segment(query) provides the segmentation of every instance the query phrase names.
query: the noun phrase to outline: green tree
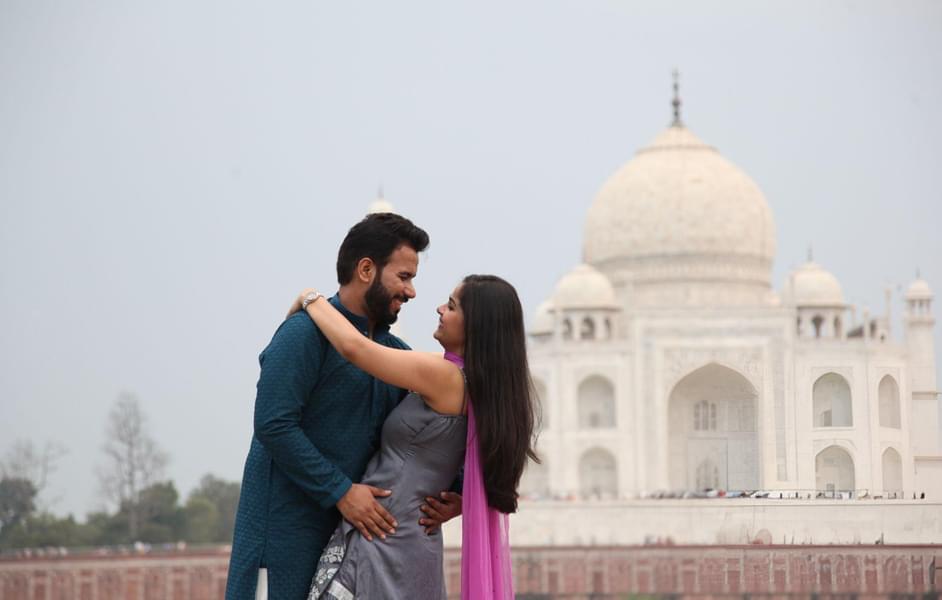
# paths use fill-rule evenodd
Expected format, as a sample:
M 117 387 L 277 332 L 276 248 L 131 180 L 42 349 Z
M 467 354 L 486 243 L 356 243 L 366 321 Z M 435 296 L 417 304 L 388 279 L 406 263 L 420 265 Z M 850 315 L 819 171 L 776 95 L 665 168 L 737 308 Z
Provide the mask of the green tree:
M 29 517 L 35 510 L 35 503 L 37 491 L 32 482 L 25 478 L 5 477 L 0 480 L 0 535 L 12 527 L 14 527 Z
M 84 534 L 88 541 L 85 545 L 106 546 L 127 543 L 130 538 L 126 516 L 119 513 L 113 515 L 106 512 L 98 512 L 87 515 L 84 527 Z
M 217 541 L 219 525 L 219 513 L 215 504 L 205 497 L 191 495 L 184 510 L 186 517 L 186 540 L 195 543 L 209 543 Z
M 128 530 L 131 541 L 142 539 L 140 535 L 142 522 L 145 518 L 142 499 L 143 491 L 159 480 L 168 461 L 167 455 L 161 450 L 149 432 L 146 417 L 137 399 L 129 394 L 121 394 L 109 413 L 103 450 L 106 456 L 106 463 L 99 471 L 100 484 L 107 497 L 119 506 L 119 511 L 128 519 Z
M 212 534 L 208 539 L 192 540 L 209 542 L 228 543 L 232 541 L 235 518 L 239 501 L 240 483 L 226 481 L 211 474 L 205 474 L 201 480 L 199 486 L 192 491 L 188 500 L 188 508 L 195 499 L 203 499 L 214 505 L 217 516 Z M 202 529 L 203 525 L 196 525 L 192 519 L 188 518 L 188 528 L 194 527 Z M 205 509 L 193 508 L 194 512 Z M 205 533 L 201 531 L 200 537 Z M 191 529 L 195 534 L 195 530 Z
M 50 476 L 56 469 L 57 463 L 67 452 L 61 444 L 49 441 L 41 449 L 30 440 L 22 439 L 15 441 L 8 450 L 5 457 L 0 463 L 0 477 L 7 478 L 28 480 L 36 490 L 36 497 L 35 502 L 41 511 L 48 509 L 48 504 L 40 501 L 44 492 L 47 488 Z
M 170 480 L 166 482 L 153 484 L 141 491 L 139 499 L 140 530 L 134 541 L 141 541 L 151 543 L 163 543 L 177 541 L 184 538 L 186 521 L 184 512 L 178 504 L 179 496 L 174 485 Z
M 77 523 L 71 515 L 65 518 L 59 518 L 49 513 L 44 512 L 37 515 L 32 515 L 11 528 L 4 536 L 3 546 L 7 548 L 77 546 L 85 545 L 85 541 L 82 535 L 82 526 Z

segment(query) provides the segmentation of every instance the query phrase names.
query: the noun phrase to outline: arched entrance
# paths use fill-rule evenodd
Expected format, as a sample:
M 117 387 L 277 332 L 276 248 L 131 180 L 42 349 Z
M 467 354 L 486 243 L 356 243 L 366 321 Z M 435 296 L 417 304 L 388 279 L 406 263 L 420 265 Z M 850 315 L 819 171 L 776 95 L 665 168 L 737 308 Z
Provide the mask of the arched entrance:
M 879 422 L 880 426 L 898 429 L 901 427 L 900 410 L 900 397 L 899 388 L 894 378 L 887 374 L 880 382 L 878 389 L 879 405 Z
M 580 492 L 583 497 L 590 498 L 617 498 L 618 490 L 616 463 L 615 457 L 609 451 L 599 448 L 595 448 L 586 452 L 581 458 L 579 464 L 580 486 Z
M 884 452 L 882 456 L 883 490 L 885 498 L 902 498 L 902 462 L 900 454 L 893 448 L 887 448 Z
M 579 384 L 577 393 L 578 401 L 578 416 L 580 429 L 599 429 L 612 428 L 616 427 L 615 404 L 615 395 L 614 386 L 607 378 L 597 375 L 592 375 Z
M 669 480 L 672 488 L 692 490 L 707 487 L 734 490 L 754 490 L 760 486 L 757 431 L 757 391 L 746 378 L 732 369 L 716 364 L 709 364 L 685 376 L 674 388 L 670 395 L 668 420 L 669 438 Z
M 816 380 L 813 386 L 813 401 L 814 427 L 849 427 L 853 426 L 852 402 L 851 391 L 846 379 L 837 373 L 827 373 Z
M 818 493 L 822 493 L 829 497 L 840 497 L 842 491 L 852 495 L 855 489 L 855 472 L 854 461 L 848 452 L 839 446 L 829 446 L 820 452 L 815 459 L 816 488 Z
M 548 496 L 550 492 L 549 479 L 549 468 L 546 456 L 541 456 L 541 462 L 537 463 L 532 460 L 528 461 L 519 486 L 519 491 L 522 496 L 544 498 Z

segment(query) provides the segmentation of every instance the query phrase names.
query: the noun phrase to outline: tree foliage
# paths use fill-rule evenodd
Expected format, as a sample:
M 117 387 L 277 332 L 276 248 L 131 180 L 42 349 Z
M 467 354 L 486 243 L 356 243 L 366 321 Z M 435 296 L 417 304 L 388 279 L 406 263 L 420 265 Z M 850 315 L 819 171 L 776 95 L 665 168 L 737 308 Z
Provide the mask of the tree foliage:
M 24 520 L 35 511 L 35 500 L 37 493 L 35 486 L 28 479 L 15 477 L 4 477 L 0 482 L 0 532 L 15 526 Z
M 215 527 L 211 532 L 207 541 L 220 542 L 228 542 L 232 540 L 234 529 L 234 525 L 240 493 L 240 483 L 226 481 L 207 473 L 201 480 L 199 486 L 192 491 L 188 500 L 188 504 L 203 500 L 215 507 L 216 515 Z
M 103 448 L 106 458 L 106 463 L 99 472 L 99 479 L 105 496 L 120 507 L 128 520 L 129 535 L 133 538 L 138 538 L 146 510 L 142 503 L 142 491 L 152 485 L 162 477 L 168 458 L 149 433 L 146 417 L 137 399 L 131 394 L 121 394 L 109 414 L 106 432 L 106 440 Z
M 0 478 L 14 480 L 26 480 L 32 485 L 35 491 L 34 503 L 38 505 L 42 504 L 39 499 L 43 494 L 47 487 L 50 475 L 56 470 L 57 463 L 66 453 L 65 447 L 56 442 L 48 441 L 40 448 L 30 440 L 21 439 L 15 441 L 9 449 L 0 464 Z
M 28 480 L 7 478 L 0 479 L 0 551 L 18 548 L 128 545 L 137 542 L 153 544 L 175 543 L 181 541 L 192 543 L 230 543 L 231 539 L 240 484 L 223 480 L 208 474 L 202 478 L 200 485 L 191 492 L 185 504 L 181 504 L 179 495 L 174 484 L 168 481 L 154 483 L 140 491 L 138 509 L 139 518 L 137 535 L 131 535 L 128 514 L 129 506 L 124 504 L 114 512 L 100 512 L 89 514 L 84 523 L 77 522 L 72 516 L 58 517 L 46 511 L 37 511 L 34 503 L 36 492 Z
M 146 417 L 137 399 L 129 394 L 121 394 L 109 412 L 103 449 L 106 460 L 99 470 L 100 483 L 113 511 L 90 513 L 83 524 L 71 516 L 57 517 L 37 500 L 57 462 L 66 450 L 51 442 L 39 449 L 29 441 L 16 441 L 0 463 L 0 551 L 19 548 L 124 545 L 138 543 L 160 544 L 180 542 L 203 543 L 230 543 L 232 538 L 241 485 L 206 474 L 191 492 L 184 505 L 173 482 L 162 478 L 168 459 L 149 432 Z

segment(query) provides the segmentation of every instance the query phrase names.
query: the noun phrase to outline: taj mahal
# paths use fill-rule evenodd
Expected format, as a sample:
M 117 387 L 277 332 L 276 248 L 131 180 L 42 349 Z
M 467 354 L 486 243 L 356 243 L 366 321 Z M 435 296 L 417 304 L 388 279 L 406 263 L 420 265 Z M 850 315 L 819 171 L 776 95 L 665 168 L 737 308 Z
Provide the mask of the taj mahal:
M 583 238 L 583 262 L 559 280 L 551 296 L 536 309 L 529 332 L 531 370 L 544 409 L 538 447 L 543 464 L 530 464 L 523 489 L 532 498 L 630 499 L 658 492 L 764 491 L 792 498 L 861 498 L 942 497 L 942 451 L 940 447 L 931 288 L 919 277 L 908 286 L 902 340 L 892 336 L 889 315 L 860 314 L 845 302 L 838 278 L 812 260 L 791 272 L 777 291 L 770 277 L 777 239 L 772 212 L 757 183 L 683 125 L 675 96 L 675 121 L 607 180 L 588 209 Z

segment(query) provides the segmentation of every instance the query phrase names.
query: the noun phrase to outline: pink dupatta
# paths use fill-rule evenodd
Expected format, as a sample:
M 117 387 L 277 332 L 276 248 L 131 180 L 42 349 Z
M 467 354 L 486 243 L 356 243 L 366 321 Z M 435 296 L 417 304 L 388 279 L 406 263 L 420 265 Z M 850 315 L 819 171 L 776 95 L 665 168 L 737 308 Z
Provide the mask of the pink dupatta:
M 467 403 L 467 438 L 464 471 L 462 510 L 463 515 L 462 534 L 461 600 L 514 600 L 509 542 L 509 516 L 488 506 L 485 490 L 472 401 Z M 463 358 L 447 352 L 445 358 L 463 367 Z

